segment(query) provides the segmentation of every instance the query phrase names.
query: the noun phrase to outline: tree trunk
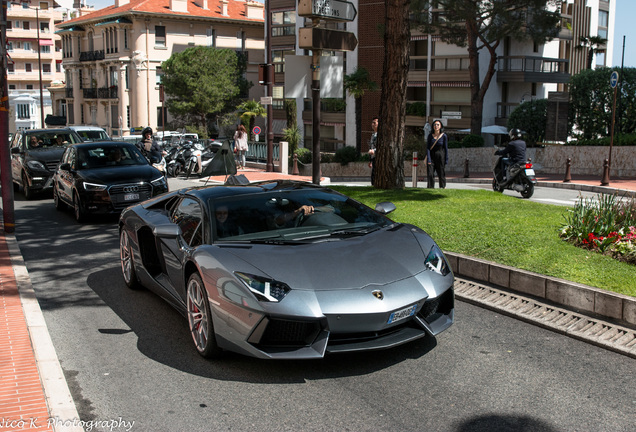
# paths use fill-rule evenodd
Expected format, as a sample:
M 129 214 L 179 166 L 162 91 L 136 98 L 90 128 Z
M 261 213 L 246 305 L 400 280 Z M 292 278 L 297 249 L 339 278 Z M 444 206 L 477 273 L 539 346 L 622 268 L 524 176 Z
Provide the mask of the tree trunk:
M 479 53 L 477 47 L 477 33 L 470 26 L 469 22 L 467 22 L 467 31 L 469 62 L 469 76 L 471 100 L 471 121 L 470 126 L 471 134 L 481 135 L 482 120 L 483 114 L 483 104 L 479 98 L 480 94 L 479 59 Z
M 406 106 L 406 94 L 409 63 L 409 50 L 410 32 L 409 11 L 410 0 L 386 0 L 385 7 L 385 33 L 384 38 L 385 56 L 383 68 L 381 97 L 382 103 L 380 108 L 375 170 L 375 186 L 381 189 L 404 189 L 403 141 Z
M 362 135 L 361 126 L 362 121 L 361 102 L 362 97 L 355 97 L 355 111 L 356 133 L 356 152 L 357 156 L 361 156 Z
M 477 46 L 477 40 L 478 36 L 477 29 L 472 27 L 467 23 L 468 36 L 469 68 L 469 74 L 471 97 L 471 134 L 481 135 L 482 124 L 483 120 L 483 102 L 495 72 L 497 57 L 496 50 L 499 44 L 499 40 L 492 45 L 486 43 L 485 47 L 489 52 L 489 64 L 482 83 L 480 80 L 479 54 Z

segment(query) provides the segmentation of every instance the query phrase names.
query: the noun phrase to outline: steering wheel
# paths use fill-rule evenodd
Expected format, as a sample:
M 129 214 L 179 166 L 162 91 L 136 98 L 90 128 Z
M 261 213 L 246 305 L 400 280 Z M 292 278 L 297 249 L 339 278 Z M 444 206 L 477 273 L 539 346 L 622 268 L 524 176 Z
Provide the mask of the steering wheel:
M 304 223 L 307 218 L 304 212 L 305 211 L 300 211 L 298 215 L 294 218 L 294 221 L 293 226 L 296 227 L 300 227 Z
M 306 214 L 302 211 L 295 217 L 294 222 L 294 227 L 298 227 L 301 226 L 308 220 L 314 216 L 318 213 L 322 211 L 321 209 L 314 207 L 313 208 L 313 212 L 308 214 Z

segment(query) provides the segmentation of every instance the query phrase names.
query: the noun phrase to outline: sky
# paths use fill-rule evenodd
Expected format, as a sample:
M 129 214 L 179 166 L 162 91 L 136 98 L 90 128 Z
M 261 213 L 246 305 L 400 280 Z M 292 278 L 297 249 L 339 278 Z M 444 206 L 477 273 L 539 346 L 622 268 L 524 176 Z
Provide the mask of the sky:
M 614 36 L 614 52 L 612 62 L 612 66 L 621 66 L 623 50 L 623 35 L 625 38 L 624 67 L 636 67 L 636 27 L 634 24 L 634 17 L 636 17 L 636 0 L 609 0 L 616 3 L 616 8 Z M 86 0 L 86 3 L 95 7 L 95 9 L 100 9 L 114 4 L 114 0 Z

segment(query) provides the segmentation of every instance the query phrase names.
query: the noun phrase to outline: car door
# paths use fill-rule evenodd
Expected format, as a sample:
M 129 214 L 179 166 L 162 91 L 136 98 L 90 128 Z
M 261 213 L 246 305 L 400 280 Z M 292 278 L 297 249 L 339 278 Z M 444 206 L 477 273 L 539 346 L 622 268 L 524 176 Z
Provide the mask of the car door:
M 201 203 L 193 197 L 186 196 L 182 198 L 179 204 L 175 206 L 170 215 L 171 222 L 179 226 L 181 230 L 181 237 L 172 241 L 162 242 L 162 250 L 168 278 L 178 297 L 185 299 L 185 282 L 183 276 L 183 267 L 187 259 L 197 246 L 202 245 L 204 237 L 205 221 L 203 207 Z
M 12 179 L 15 181 L 20 182 L 21 179 L 22 163 L 24 155 L 24 146 L 22 142 L 24 134 L 21 132 L 17 132 L 12 141 L 11 146 L 11 165 Z
M 60 165 L 57 170 L 56 179 L 56 186 L 58 190 L 59 198 L 72 205 L 74 177 L 73 171 L 77 169 L 77 150 L 73 147 L 68 147 L 62 157 Z M 62 169 L 62 165 L 67 164 L 71 168 L 70 170 Z

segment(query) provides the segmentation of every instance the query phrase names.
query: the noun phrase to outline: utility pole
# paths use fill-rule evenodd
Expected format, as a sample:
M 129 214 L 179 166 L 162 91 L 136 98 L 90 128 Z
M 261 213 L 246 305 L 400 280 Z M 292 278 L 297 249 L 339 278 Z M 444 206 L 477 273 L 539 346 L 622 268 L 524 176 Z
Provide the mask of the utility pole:
M 37 37 L 37 46 L 38 58 L 39 80 L 40 107 L 41 128 L 45 128 L 44 116 L 43 93 L 42 67 L 41 58 L 40 35 L 39 12 L 39 7 L 36 7 L 36 15 Z
M 273 84 L 274 76 L 272 68 L 272 58 L 271 35 L 272 30 L 271 17 L 271 1 L 265 0 L 265 25 L 266 59 L 265 64 L 266 74 L 266 96 L 271 97 L 273 92 Z M 273 106 L 271 103 L 267 105 L 267 115 L 266 119 L 267 131 L 266 135 L 267 139 L 267 153 L 266 172 L 274 172 L 273 155 L 273 140 L 274 136 L 273 127 Z M 281 169 L 283 163 L 287 164 L 287 161 L 281 161 Z
M 340 51 L 353 51 L 358 43 L 355 34 L 344 31 L 331 30 L 323 27 L 323 20 L 329 21 L 350 22 L 356 18 L 357 12 L 353 3 L 342 0 L 330 0 L 326 2 L 319 0 L 299 0 L 297 10 L 299 16 L 311 18 L 311 27 L 304 27 L 299 30 L 299 48 L 312 51 L 312 75 L 311 88 L 313 112 L 312 117 L 312 183 L 320 185 L 320 129 L 321 115 L 320 90 L 321 86 L 320 79 L 320 59 L 323 50 Z
M 7 75 L 7 69 L 8 59 L 6 49 L 6 29 L 8 0 L 1 0 L 0 33 L 0 180 L 2 199 L 4 230 L 7 233 L 13 233 L 15 229 L 14 199 L 11 172 L 9 145 L 8 139 L 9 109 L 9 105 Z

